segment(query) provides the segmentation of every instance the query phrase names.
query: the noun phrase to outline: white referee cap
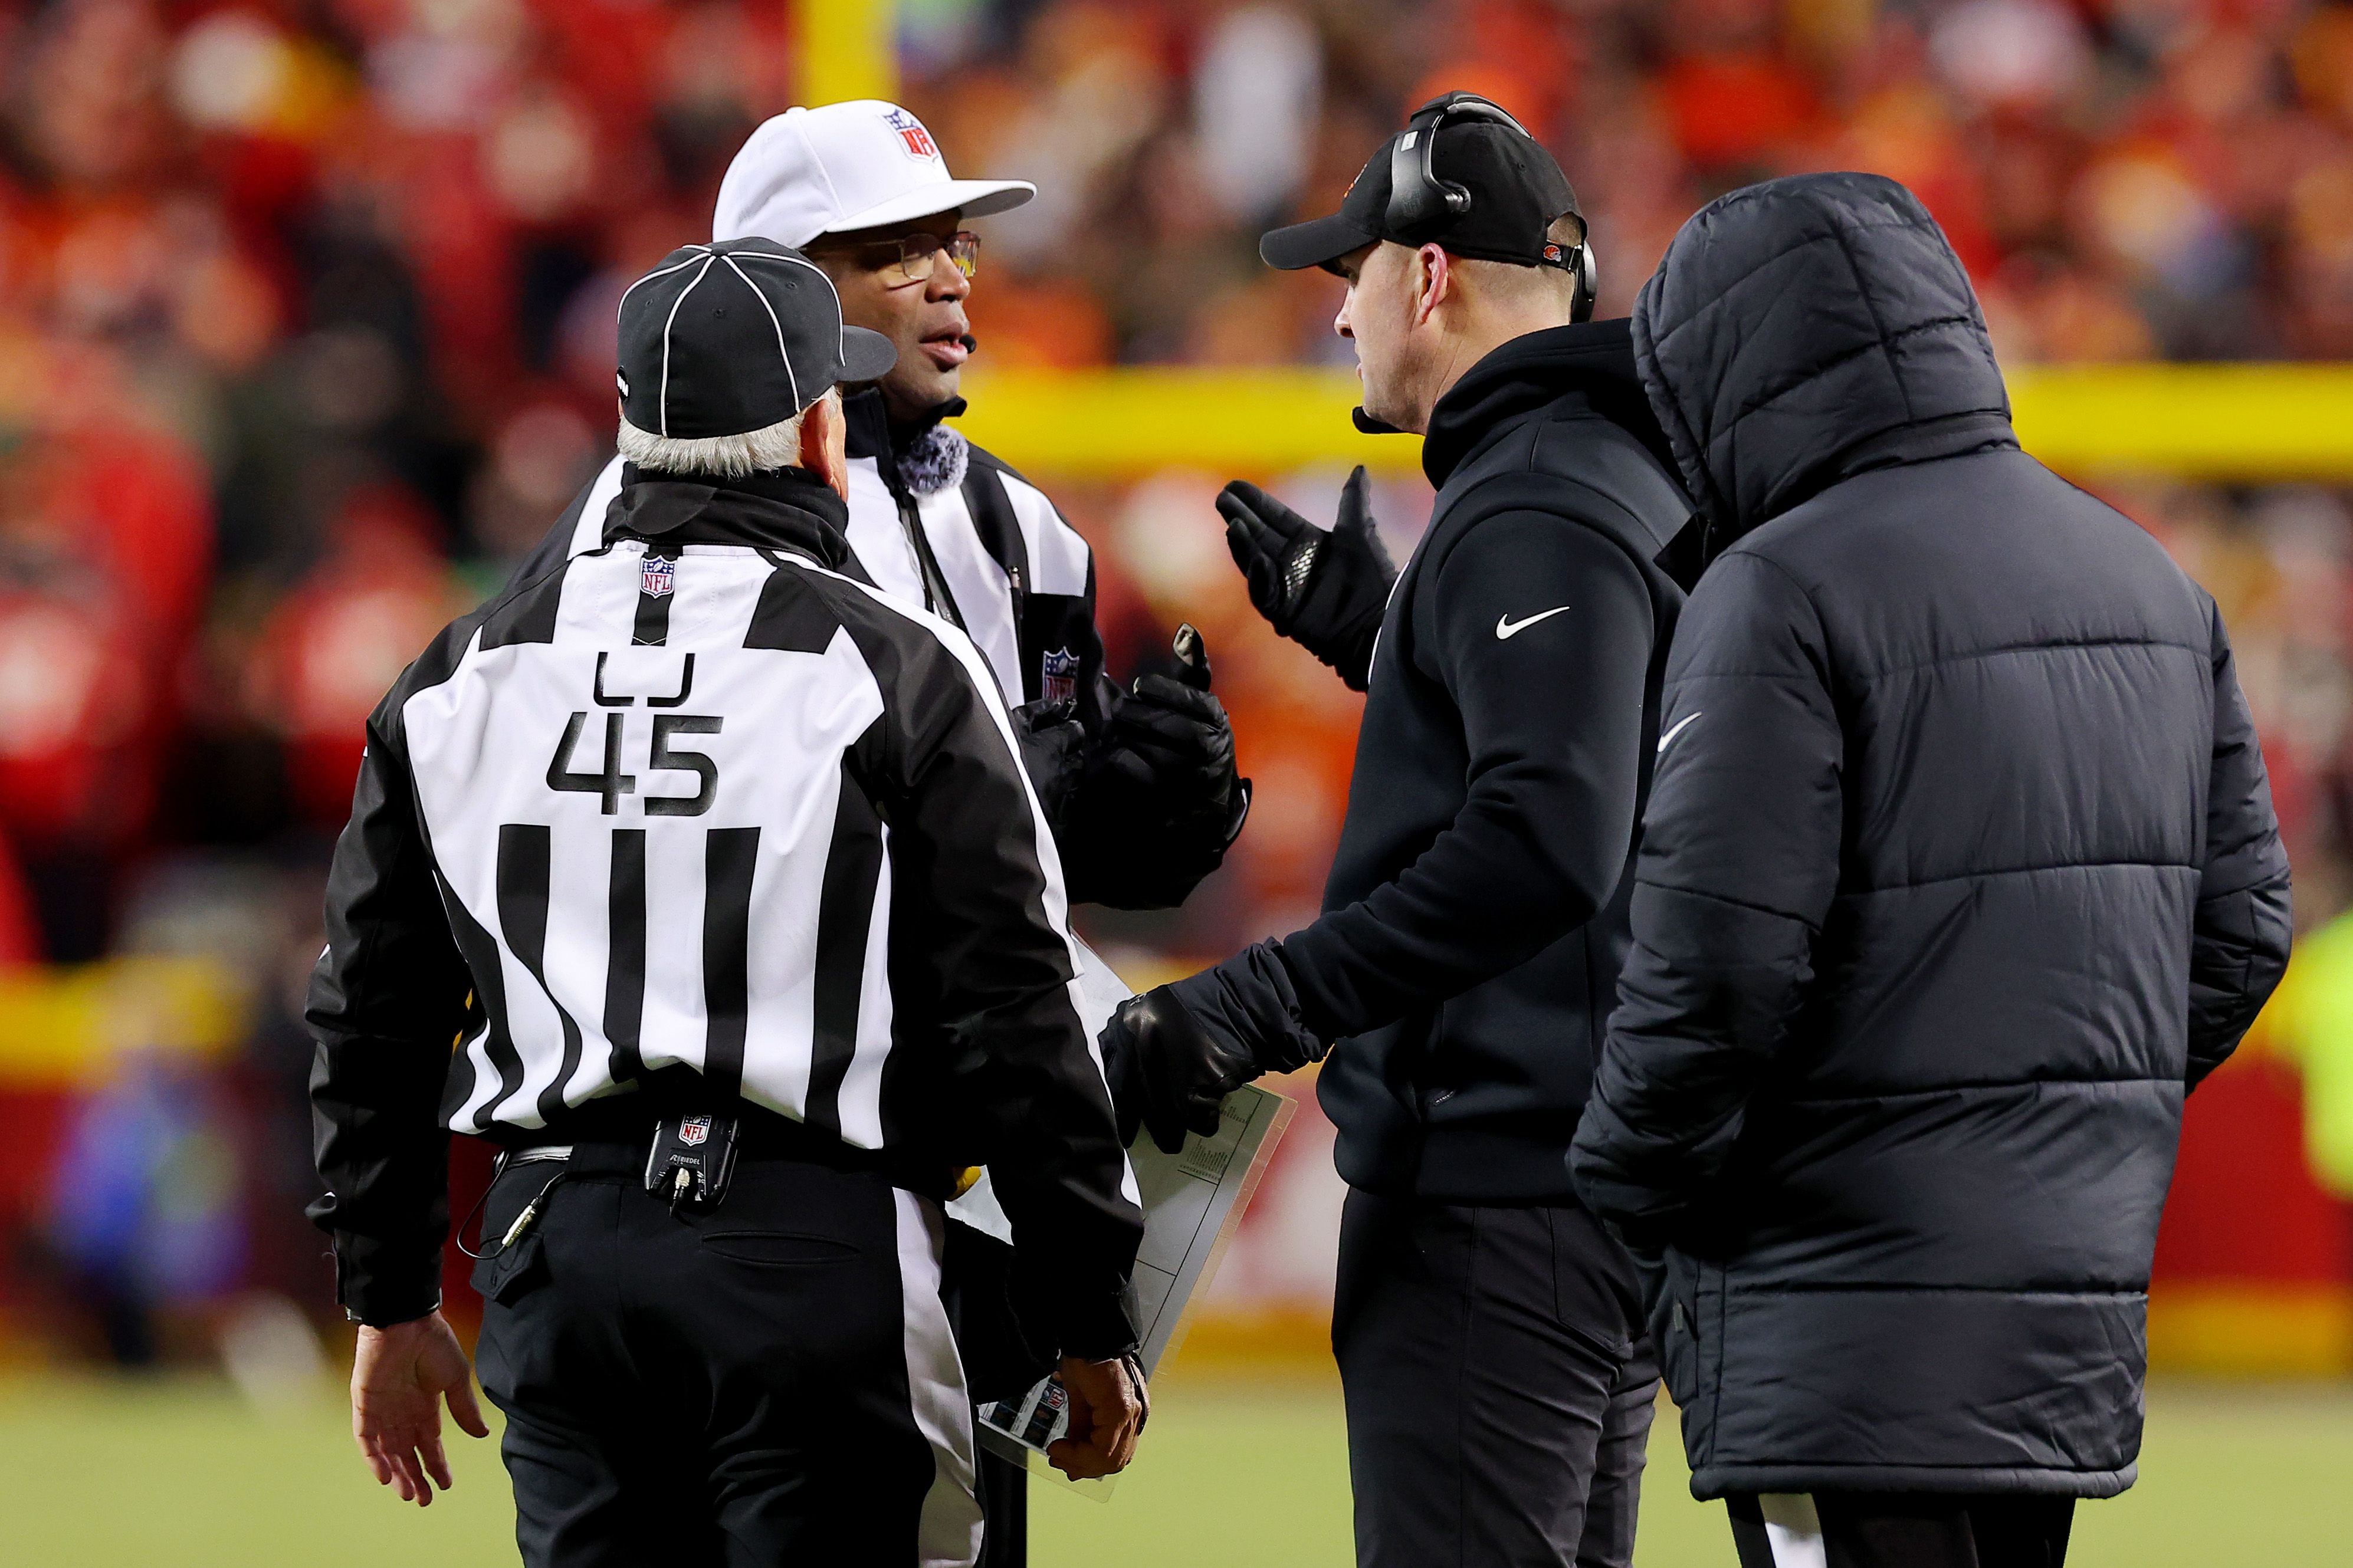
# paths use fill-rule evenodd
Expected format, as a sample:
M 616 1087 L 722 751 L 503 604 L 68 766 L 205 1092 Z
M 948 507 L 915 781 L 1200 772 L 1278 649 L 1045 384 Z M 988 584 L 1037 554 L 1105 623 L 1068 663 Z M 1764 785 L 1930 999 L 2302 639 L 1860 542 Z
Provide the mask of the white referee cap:
M 1023 181 L 954 179 L 928 131 L 909 110 L 885 100 L 861 99 L 811 109 L 796 107 L 760 124 L 733 159 L 723 181 L 714 213 L 713 239 L 720 242 L 758 236 L 799 248 L 822 235 L 863 229 L 957 211 L 973 218 L 1018 206 L 1035 195 L 1035 185 Z

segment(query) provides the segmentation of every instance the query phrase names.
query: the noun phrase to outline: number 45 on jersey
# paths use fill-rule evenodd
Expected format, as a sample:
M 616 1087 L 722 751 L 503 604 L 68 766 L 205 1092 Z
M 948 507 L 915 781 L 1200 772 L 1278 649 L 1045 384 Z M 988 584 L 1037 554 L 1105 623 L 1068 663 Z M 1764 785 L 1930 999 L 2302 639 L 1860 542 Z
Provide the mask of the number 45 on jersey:
M 637 697 L 608 697 L 604 690 L 607 654 L 599 651 L 592 700 L 605 711 L 602 770 L 580 771 L 575 767 L 575 754 L 591 714 L 585 710 L 572 712 L 548 766 L 545 782 L 554 791 L 597 795 L 604 816 L 618 815 L 622 797 L 638 795 L 638 774 L 623 771 L 623 710 L 637 704 Z M 676 737 L 720 734 L 723 721 L 718 716 L 660 712 L 654 714 L 649 751 L 642 768 L 649 773 L 674 773 L 692 775 L 697 784 L 692 795 L 650 794 L 640 797 L 641 810 L 647 816 L 695 816 L 708 813 L 716 798 L 720 771 L 709 754 L 673 743 Z M 679 690 L 672 696 L 642 699 L 649 709 L 676 709 L 689 700 L 693 686 L 694 654 L 686 653 Z

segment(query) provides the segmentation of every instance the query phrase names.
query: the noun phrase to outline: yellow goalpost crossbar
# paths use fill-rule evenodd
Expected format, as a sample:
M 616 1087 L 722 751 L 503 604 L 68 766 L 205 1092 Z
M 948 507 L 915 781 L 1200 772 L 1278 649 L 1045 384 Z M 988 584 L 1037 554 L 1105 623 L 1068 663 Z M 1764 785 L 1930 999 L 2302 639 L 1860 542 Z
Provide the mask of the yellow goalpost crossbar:
M 1409 437 L 1360 436 L 1349 422 L 1356 384 L 1350 372 L 1287 367 L 1236 369 L 1148 368 L 1063 373 L 986 369 L 985 360 L 969 380 L 974 409 L 961 423 L 967 435 L 1021 468 L 1057 478 L 1121 479 L 1170 468 L 1199 470 L 1219 478 L 1359 463 L 1394 473 L 1418 469 L 1419 443 Z M 2016 419 L 2024 447 L 2055 468 L 2081 478 L 2133 473 L 2210 481 L 2353 480 L 2353 364 L 2242 363 L 2021 366 L 2010 376 Z M 896 96 L 896 0 L 790 0 L 797 102 Z
M 1140 368 L 1082 372 L 985 371 L 976 365 L 967 385 L 974 409 L 959 422 L 965 434 L 1020 468 L 1063 478 L 1115 479 L 1166 468 L 1199 469 L 1216 476 L 1261 475 L 1322 464 L 1404 472 L 1419 468 L 1419 443 L 1410 437 L 1363 436 L 1349 423 L 1357 386 L 1351 372 L 1283 367 L 1243 369 Z M 2137 474 L 2223 482 L 2302 480 L 2353 482 L 2353 364 L 2266 363 L 2026 366 L 2010 375 L 2016 423 L 2024 447 L 2055 468 L 2080 477 Z

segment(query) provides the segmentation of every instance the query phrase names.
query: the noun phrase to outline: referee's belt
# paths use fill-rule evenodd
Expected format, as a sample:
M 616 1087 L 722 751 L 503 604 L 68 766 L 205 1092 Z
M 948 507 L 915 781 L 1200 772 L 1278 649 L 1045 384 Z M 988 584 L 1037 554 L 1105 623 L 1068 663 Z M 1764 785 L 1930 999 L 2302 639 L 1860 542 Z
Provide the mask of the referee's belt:
M 683 1113 L 717 1112 L 723 1109 L 704 1097 L 638 1092 L 598 1098 L 569 1110 L 540 1130 L 501 1129 L 489 1135 L 505 1149 L 508 1164 L 562 1160 L 574 1176 L 643 1173 L 660 1120 Z M 894 1186 L 945 1200 L 960 1192 L 964 1173 L 938 1161 L 923 1162 L 847 1144 L 836 1136 L 751 1103 L 739 1101 L 730 1108 L 738 1120 L 735 1162 L 787 1161 L 881 1174 Z

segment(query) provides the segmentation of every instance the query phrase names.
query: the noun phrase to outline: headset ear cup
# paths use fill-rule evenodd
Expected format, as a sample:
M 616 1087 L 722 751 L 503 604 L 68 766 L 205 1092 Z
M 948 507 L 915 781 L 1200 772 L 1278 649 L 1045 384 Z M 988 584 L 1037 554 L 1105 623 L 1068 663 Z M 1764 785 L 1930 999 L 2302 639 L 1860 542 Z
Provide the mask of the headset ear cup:
M 1591 320 L 1597 305 L 1598 271 L 1588 231 L 1587 237 L 1579 244 L 1575 271 L 1576 297 L 1572 306 L 1572 321 L 1581 323 Z
M 1418 246 L 1433 231 L 1443 231 L 1447 218 L 1469 212 L 1472 196 L 1464 185 L 1439 178 L 1433 170 L 1437 133 L 1451 113 L 1463 112 L 1484 118 L 1457 102 L 1437 110 L 1409 147 L 1401 143 L 1394 147 L 1391 155 L 1391 190 L 1385 218 L 1393 237 Z
M 1436 135 L 1451 116 L 1505 125 L 1525 137 L 1529 134 L 1518 121 L 1493 101 L 1467 93 L 1424 106 L 1412 119 L 1418 121 L 1427 114 L 1428 123 L 1417 140 L 1418 153 L 1393 143 L 1391 157 L 1391 190 L 1385 218 L 1395 236 L 1415 244 L 1423 243 L 1410 237 L 1440 224 L 1444 217 L 1469 213 L 1472 200 L 1470 191 L 1459 183 L 1440 179 L 1434 170 Z

